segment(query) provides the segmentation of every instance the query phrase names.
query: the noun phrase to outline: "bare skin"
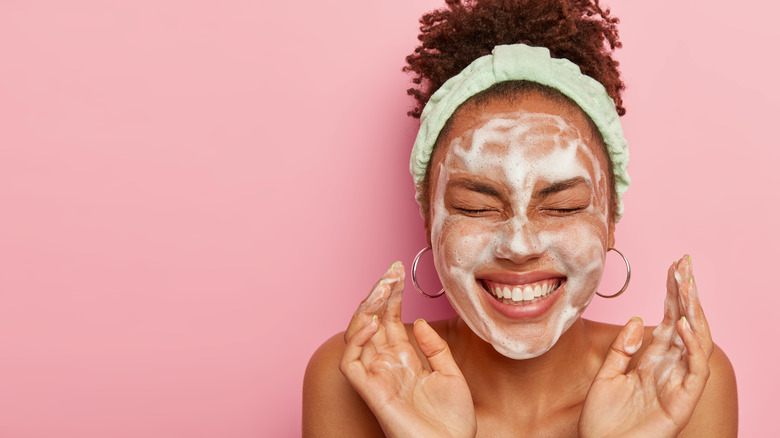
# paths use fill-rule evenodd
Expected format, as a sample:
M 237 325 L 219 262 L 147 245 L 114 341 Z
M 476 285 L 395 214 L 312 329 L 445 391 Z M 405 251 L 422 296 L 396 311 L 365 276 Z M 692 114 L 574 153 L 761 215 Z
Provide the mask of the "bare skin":
M 458 317 L 429 324 L 422 321 L 400 326 L 400 298 L 402 287 L 398 282 L 395 289 L 379 292 L 390 298 L 383 304 L 376 303 L 358 308 L 351 328 L 366 322 L 390 333 L 402 326 L 422 370 L 432 368 L 419 342 L 433 343 L 427 353 L 440 359 L 447 356 L 445 344 L 436 344 L 441 339 L 450 349 L 456 369 L 446 359 L 438 372 L 447 376 L 441 387 L 448 404 L 456 400 L 457 388 L 464 389 L 457 370 L 461 372 L 470 395 L 461 392 L 460 400 L 471 398 L 477 427 L 475 436 L 496 437 L 509 436 L 635 436 L 732 437 L 737 435 L 736 384 L 730 362 L 716 346 L 708 362 L 709 378 L 697 403 L 693 403 L 693 409 L 671 410 L 691 417 L 678 436 L 676 426 L 671 427 L 672 431 L 661 431 L 657 426 L 642 434 L 633 426 L 621 431 L 601 430 L 599 435 L 577 430 L 582 427 L 583 405 L 590 403 L 587 399 L 591 384 L 600 370 L 605 370 L 605 359 L 610 354 L 612 365 L 628 357 L 627 372 L 615 372 L 611 378 L 618 383 L 618 388 L 603 387 L 607 395 L 595 403 L 597 424 L 608 427 L 617 424 L 608 416 L 600 416 L 620 410 L 606 402 L 621 401 L 620 394 L 648 393 L 623 384 L 639 377 L 638 359 L 645 355 L 648 349 L 665 345 L 667 341 L 654 342 L 653 327 L 635 332 L 641 325 L 638 320 L 631 320 L 627 328 L 580 319 L 570 330 L 580 332 L 579 340 L 570 339 L 569 331 L 547 354 L 535 359 L 514 362 L 498 354 L 491 346 L 475 336 Z M 304 437 L 348 436 L 457 436 L 461 435 L 419 434 L 424 429 L 406 419 L 399 423 L 409 429 L 383 429 L 374 413 L 338 370 L 346 349 L 344 337 L 350 335 L 349 331 L 329 339 L 314 355 L 307 370 L 304 386 Z M 614 352 L 610 348 L 620 333 L 642 333 L 644 346 L 631 357 L 617 348 Z M 650 399 L 647 405 L 631 412 L 645 413 L 658 403 Z M 662 409 L 653 411 L 661 417 L 661 424 L 670 424 Z M 383 363 L 373 371 L 381 376 L 389 367 Z M 667 313 L 663 324 L 672 324 L 674 313 Z M 584 347 L 576 353 L 568 344 L 579 344 Z M 379 413 L 390 397 L 385 397 L 377 409 Z M 381 315 L 374 321 L 373 314 Z
M 523 360 L 510 359 L 476 334 L 461 317 L 429 324 L 421 320 L 406 326 L 399 320 L 405 271 L 399 263 L 393 265 L 357 310 L 346 332 L 327 341 L 312 357 L 304 382 L 303 436 L 427 436 L 501 437 L 506 436 L 641 436 L 656 437 L 677 436 L 736 437 L 737 414 L 735 377 L 727 358 L 713 343 L 698 298 L 690 258 L 684 257 L 670 267 L 667 277 L 667 296 L 662 324 L 657 329 L 643 328 L 641 320 L 633 319 L 623 327 L 597 323 L 577 317 L 543 354 Z M 613 221 L 598 220 L 603 203 L 589 207 L 593 214 L 577 213 L 550 220 L 542 207 L 539 219 L 529 216 L 537 231 L 560 223 L 585 224 L 604 249 L 614 244 Z M 552 257 L 545 252 L 537 254 L 516 254 L 488 262 L 509 271 L 553 270 Z M 498 192 L 508 195 L 485 201 L 482 193 L 444 193 L 444 197 L 465 196 L 469 202 L 486 202 L 503 218 L 518 210 L 510 187 L 498 182 Z M 581 133 L 587 131 L 585 119 L 575 110 L 558 107 L 538 96 L 525 102 L 525 110 L 563 113 Z M 469 233 L 493 216 L 468 218 L 467 227 L 450 226 L 452 232 Z M 473 115 L 465 114 L 460 125 L 456 122 L 448 134 L 454 138 L 472 127 Z M 603 153 L 599 152 L 600 163 L 583 167 L 594 182 L 597 169 L 606 169 Z M 447 156 L 447 148 L 440 148 L 434 156 L 434 185 L 441 161 Z M 499 329 L 515 330 L 513 323 L 487 312 Z M 508 101 L 472 111 L 506 113 Z M 475 293 L 470 285 L 461 290 L 457 282 L 447 295 Z M 448 246 L 440 247 L 438 265 L 447 266 Z M 554 306 L 531 323 L 561 310 Z M 565 190 L 560 201 L 580 197 L 578 191 L 567 197 Z M 467 298 L 478 308 L 485 298 Z M 445 236 L 441 241 L 457 241 L 457 235 Z

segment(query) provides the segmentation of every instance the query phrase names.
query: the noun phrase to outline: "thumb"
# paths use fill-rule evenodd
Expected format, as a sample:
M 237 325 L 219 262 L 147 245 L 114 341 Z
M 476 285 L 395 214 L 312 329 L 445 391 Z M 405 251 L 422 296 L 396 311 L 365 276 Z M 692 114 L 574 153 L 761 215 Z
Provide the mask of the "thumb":
M 611 378 L 625 374 L 629 363 L 633 355 L 638 351 L 642 344 L 643 336 L 643 323 L 640 317 L 633 317 L 629 321 L 619 333 L 611 345 L 604 362 L 596 377 L 597 378 Z
M 418 319 L 413 326 L 413 332 L 418 345 L 421 351 L 426 357 L 433 371 L 437 371 L 447 375 L 453 375 L 462 376 L 462 373 L 455 362 L 448 345 L 428 323 L 422 319 Z

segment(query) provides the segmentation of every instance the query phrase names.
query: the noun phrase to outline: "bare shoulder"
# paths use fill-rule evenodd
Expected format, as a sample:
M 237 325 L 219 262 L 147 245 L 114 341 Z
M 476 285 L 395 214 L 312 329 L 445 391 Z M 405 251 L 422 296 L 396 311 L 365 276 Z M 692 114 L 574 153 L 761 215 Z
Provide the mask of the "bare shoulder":
M 346 436 L 377 437 L 385 437 L 373 414 L 363 400 L 353 389 L 338 369 L 345 346 L 343 333 L 339 333 L 323 343 L 311 358 L 305 372 L 303 386 L 303 437 L 342 437 Z
M 738 407 L 736 378 L 733 368 L 728 358 L 721 348 L 715 345 L 713 353 L 709 361 L 710 373 L 704 392 L 695 410 L 692 418 L 680 437 L 736 437 L 738 430 Z
M 613 342 L 624 326 L 594 321 L 585 319 L 591 338 L 591 343 L 594 349 L 600 353 L 605 358 L 608 351 Z M 634 357 L 639 357 L 644 350 L 652 341 L 653 337 L 652 332 L 655 326 L 644 326 L 643 341 L 639 351 Z

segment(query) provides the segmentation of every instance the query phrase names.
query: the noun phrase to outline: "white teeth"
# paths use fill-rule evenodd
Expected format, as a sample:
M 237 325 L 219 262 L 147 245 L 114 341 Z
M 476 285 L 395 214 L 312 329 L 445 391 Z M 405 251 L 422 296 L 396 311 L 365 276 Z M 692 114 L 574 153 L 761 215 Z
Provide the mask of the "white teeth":
M 492 292 L 495 297 L 499 299 L 511 300 L 516 303 L 527 301 L 534 301 L 542 297 L 545 297 L 557 289 L 560 284 L 559 282 L 553 282 L 545 281 L 540 284 L 521 286 L 517 286 L 510 288 L 510 286 L 490 286 L 488 289 Z
M 527 301 L 532 300 L 533 300 L 534 296 L 533 287 L 529 286 L 525 286 L 523 290 L 523 299 Z

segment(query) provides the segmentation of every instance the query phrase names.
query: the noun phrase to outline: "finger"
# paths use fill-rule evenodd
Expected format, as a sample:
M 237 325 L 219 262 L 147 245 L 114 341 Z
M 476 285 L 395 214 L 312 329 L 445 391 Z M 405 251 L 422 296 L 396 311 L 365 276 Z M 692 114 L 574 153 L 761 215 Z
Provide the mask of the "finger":
M 401 319 L 401 309 L 404 286 L 405 272 L 404 268 L 401 262 L 396 262 L 392 268 L 395 269 L 398 275 L 398 280 L 391 287 L 391 291 L 387 301 L 387 305 L 382 316 L 382 323 L 385 329 L 388 344 L 393 345 L 400 343 L 408 343 L 409 339 L 406 329 Z
M 600 369 L 596 377 L 608 379 L 625 374 L 629 363 L 633 355 L 638 351 L 642 344 L 643 338 L 643 323 L 640 317 L 632 317 L 614 340 Z
M 413 331 L 416 340 L 421 352 L 425 355 L 431 367 L 432 371 L 437 371 L 445 375 L 452 376 L 463 376 L 460 370 L 455 362 L 450 349 L 448 345 L 428 323 L 421 318 L 414 322 Z
M 689 284 L 693 283 L 693 278 L 691 268 L 691 260 L 689 255 L 685 255 L 677 264 L 677 270 L 675 277 L 678 289 L 678 299 L 681 312 L 681 316 L 686 315 L 689 311 L 688 304 L 688 300 L 684 299 L 683 293 L 684 293 L 683 289 L 688 287 Z M 686 291 L 690 291 L 690 289 L 686 289 Z
M 403 270 L 400 262 L 395 262 L 390 268 L 383 284 L 388 290 L 379 318 L 380 327 L 370 341 L 368 347 L 382 348 L 388 344 L 388 334 L 392 332 L 396 339 L 398 338 L 397 332 L 399 327 L 404 332 L 403 334 L 408 344 L 408 338 L 400 318 L 400 302 L 403 290 Z M 397 309 L 397 318 L 388 315 L 388 309 L 392 301 Z
M 339 367 L 340 371 L 351 383 L 366 375 L 366 370 L 361 359 L 366 345 L 378 330 L 380 326 L 378 318 L 372 317 L 367 324 L 355 333 L 345 347 Z
M 382 314 L 387 303 L 387 298 L 391 290 L 391 286 L 397 281 L 397 274 L 395 274 L 392 266 L 373 287 L 368 296 L 360 304 L 356 310 L 344 335 L 345 342 L 349 342 L 349 339 L 359 330 L 366 325 L 373 316 Z
M 702 341 L 707 340 L 711 343 L 709 326 L 698 296 L 697 286 L 695 281 L 692 277 L 683 282 L 680 288 L 681 294 L 681 301 L 683 302 L 684 314 L 688 321 L 693 331 Z
M 687 352 L 688 372 L 684 378 L 683 383 L 683 388 L 690 394 L 698 398 L 703 391 L 710 372 L 708 363 L 709 357 L 699 339 L 692 330 L 690 325 L 686 318 L 682 318 L 677 324 L 677 330 L 681 337 L 686 348 Z
M 664 302 L 664 315 L 662 321 L 653 331 L 653 340 L 652 345 L 647 348 L 668 350 L 671 347 L 674 336 L 674 324 L 680 318 L 679 300 L 678 298 L 679 294 L 678 285 L 675 276 L 676 275 L 678 262 L 674 262 L 669 268 L 667 272 L 667 283 L 666 281 L 667 293 Z
M 678 270 L 679 262 L 676 262 L 671 265 L 668 271 L 667 278 L 667 293 L 664 304 L 664 317 L 662 323 L 663 325 L 665 323 L 670 326 L 674 326 L 675 322 L 680 319 L 680 313 L 678 297 L 679 293 L 677 277 L 679 276 Z
M 680 275 L 681 273 L 682 278 L 686 278 L 693 277 L 692 266 L 692 260 L 690 254 L 686 254 L 678 263 L 679 267 Z
M 378 315 L 382 314 L 386 305 L 387 299 L 390 292 L 390 288 L 383 279 L 375 285 L 368 297 L 362 301 L 356 310 L 344 334 L 345 342 L 349 342 L 350 338 L 370 321 L 374 315 Z
M 687 276 L 683 280 L 680 286 L 680 298 L 683 314 L 686 318 L 693 332 L 700 340 L 708 357 L 711 355 L 714 348 L 708 323 L 700 301 L 696 283 L 693 277 L 690 255 L 683 263 L 684 267 L 684 271 Z

